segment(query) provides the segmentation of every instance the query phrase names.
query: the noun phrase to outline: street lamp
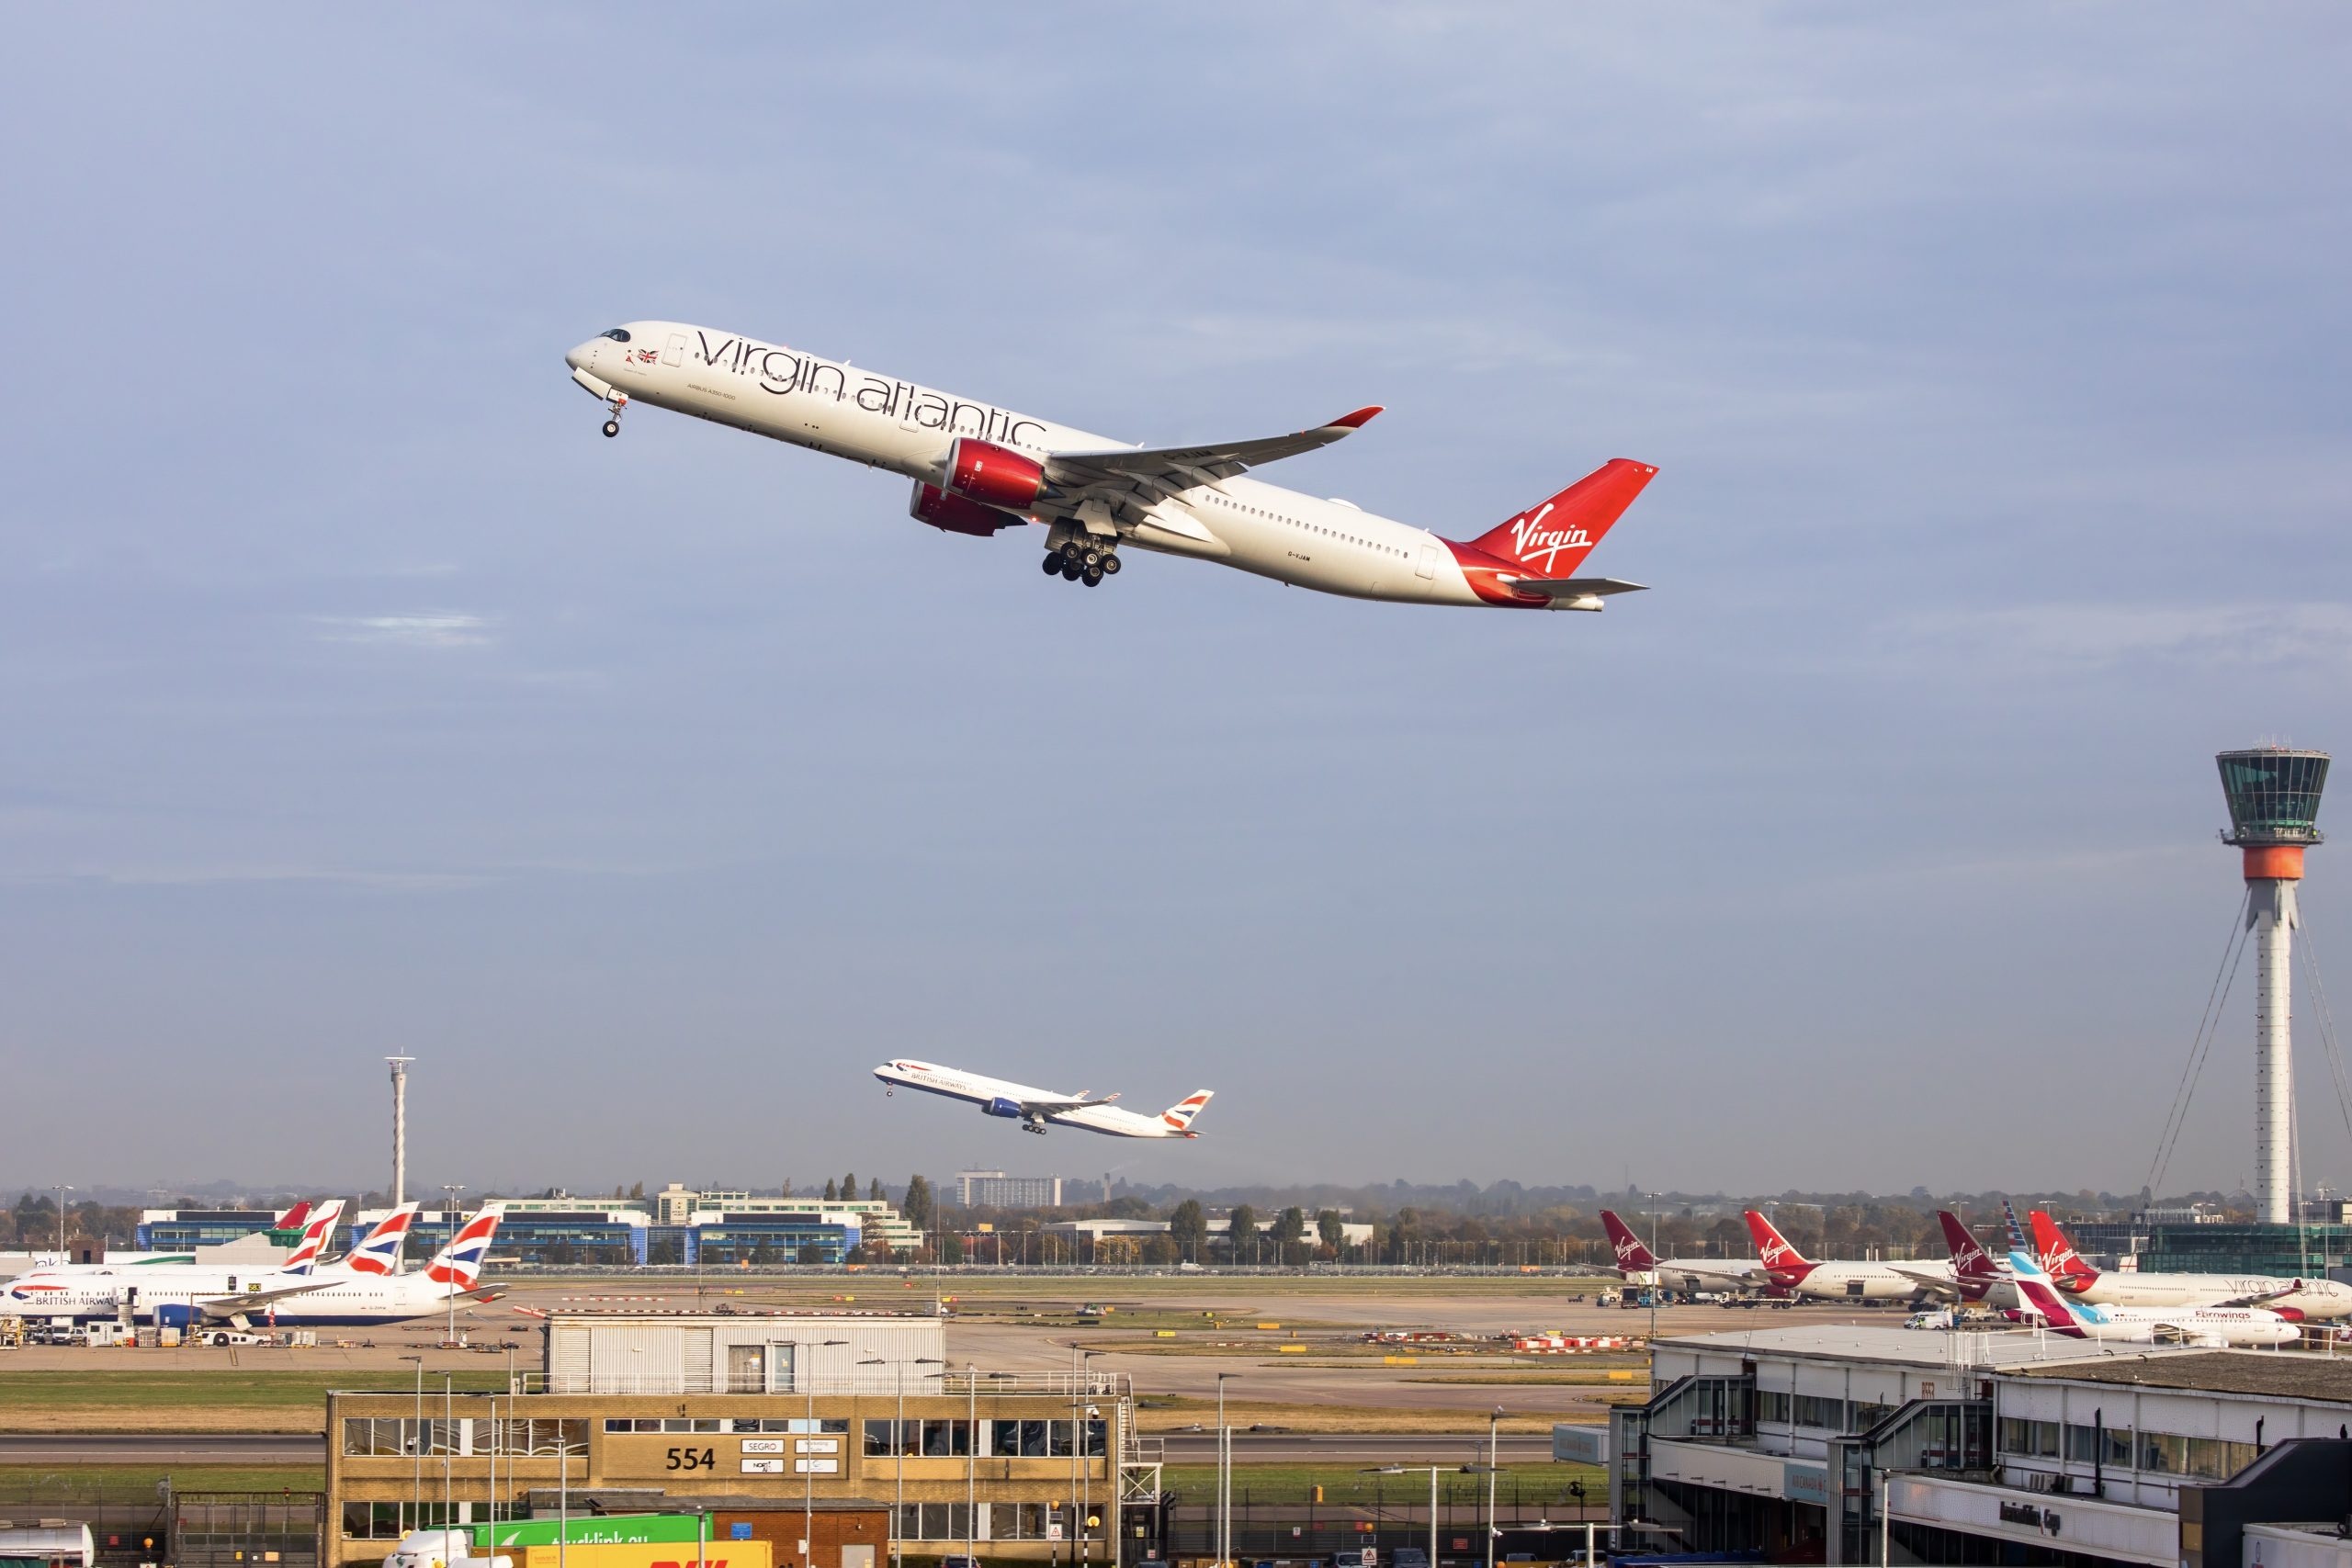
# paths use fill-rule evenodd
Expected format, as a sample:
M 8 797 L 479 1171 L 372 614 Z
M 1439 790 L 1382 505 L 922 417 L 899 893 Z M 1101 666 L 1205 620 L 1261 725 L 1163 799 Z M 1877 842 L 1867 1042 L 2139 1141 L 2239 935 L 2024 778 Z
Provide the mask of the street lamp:
M 443 1526 L 447 1529 L 454 1514 L 451 1505 L 451 1481 L 454 1454 L 457 1443 L 454 1423 L 453 1399 L 454 1371 L 445 1371 L 445 1417 L 443 1428 L 444 1456 L 444 1505 Z
M 422 1461 L 424 1451 L 424 1435 L 422 1402 L 423 1355 L 406 1355 L 398 1359 L 416 1363 L 415 1407 L 412 1431 L 412 1440 L 414 1445 L 414 1473 L 413 1477 L 412 1515 L 421 1514 Z M 421 1528 L 421 1521 L 414 1521 L 414 1528 Z
M 813 1562 L 813 1499 L 814 1450 L 808 1446 L 808 1438 L 818 1431 L 814 1408 L 814 1381 L 812 1376 L 804 1383 L 807 1404 L 806 1435 L 795 1439 L 796 1461 L 804 1475 L 804 1537 L 801 1543 L 803 1568 L 808 1568 Z M 846 1341 L 835 1339 L 817 1342 L 795 1341 L 794 1374 L 797 1381 L 801 1377 L 801 1350 L 811 1348 L 833 1348 L 846 1345 Z
M 1498 1424 L 1505 1411 L 1498 1404 L 1490 1415 L 1490 1432 L 1488 1474 L 1487 1568 L 1494 1568 L 1496 1556 L 1497 1523 L 1497 1479 L 1498 1472 Z
M 892 1363 L 880 1357 L 863 1359 L 857 1365 L 895 1364 L 897 1378 L 897 1413 L 892 1430 L 892 1444 L 894 1472 L 894 1499 L 890 1547 L 894 1568 L 900 1560 L 903 1517 L 903 1464 L 905 1454 L 904 1371 L 907 1365 L 944 1366 L 942 1359 L 916 1358 Z M 944 1376 L 944 1373 L 931 1372 L 924 1376 Z
M 1230 1518 L 1230 1432 L 1227 1424 L 1225 1384 L 1240 1374 L 1219 1371 L 1216 1375 L 1218 1419 L 1217 1496 L 1218 1500 L 1218 1562 L 1221 1568 L 1230 1561 L 1231 1529 Z
M 1085 1405 L 1085 1424 L 1073 1423 L 1073 1447 L 1080 1454 L 1080 1521 L 1081 1531 L 1081 1562 L 1091 1564 L 1091 1455 L 1086 1439 L 1097 1412 L 1096 1405 Z M 1091 1362 L 1101 1351 L 1082 1350 L 1084 1374 L 1091 1393 Z M 1078 1396 L 1074 1389 L 1074 1404 Z
M 445 1224 L 450 1227 L 450 1238 L 455 1236 L 457 1225 L 456 1213 L 457 1195 L 464 1190 L 464 1185 L 445 1183 L 441 1186 L 447 1196 L 445 1203 L 444 1215 Z M 455 1303 L 458 1293 L 456 1281 L 453 1278 L 449 1283 L 447 1329 L 444 1344 L 455 1344 L 454 1315 Z
M 1426 1468 L 1430 1480 L 1430 1496 L 1428 1520 L 1429 1531 L 1429 1568 L 1438 1568 L 1438 1475 L 1442 1466 L 1392 1466 L 1368 1468 L 1363 1473 L 1384 1474 L 1398 1474 L 1417 1472 Z
M 60 1263 L 65 1262 L 65 1207 L 62 1195 L 76 1189 L 69 1184 L 57 1184 L 57 1199 L 58 1238 L 57 1247 Z

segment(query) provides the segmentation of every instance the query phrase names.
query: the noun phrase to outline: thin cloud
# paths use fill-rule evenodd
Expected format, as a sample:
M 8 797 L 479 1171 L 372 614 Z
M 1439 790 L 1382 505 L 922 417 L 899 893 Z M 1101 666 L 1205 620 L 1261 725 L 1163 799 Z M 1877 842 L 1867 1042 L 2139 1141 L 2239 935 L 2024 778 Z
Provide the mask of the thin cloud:
M 439 649 L 486 646 L 492 641 L 492 620 L 474 615 L 450 611 L 368 616 L 317 616 L 313 619 L 324 628 L 321 635 L 327 640 Z
M 2281 604 L 2244 603 L 2199 606 L 2067 604 L 1929 614 L 1899 623 L 1898 635 L 1917 654 L 1942 665 L 1956 658 L 1975 673 L 1991 669 L 2019 674 L 2080 672 L 2130 666 L 2192 664 L 2199 667 L 2352 669 L 2352 604 L 2331 602 Z

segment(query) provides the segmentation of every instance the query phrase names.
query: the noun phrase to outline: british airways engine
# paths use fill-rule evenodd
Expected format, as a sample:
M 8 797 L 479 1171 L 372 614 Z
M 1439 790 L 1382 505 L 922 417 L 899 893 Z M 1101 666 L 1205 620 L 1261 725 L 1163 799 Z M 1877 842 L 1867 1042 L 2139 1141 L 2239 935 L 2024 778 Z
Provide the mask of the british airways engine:
M 980 1108 L 983 1114 L 995 1117 L 1019 1119 L 1023 1114 L 1020 1103 L 1011 1098 L 998 1097 L 986 1101 Z

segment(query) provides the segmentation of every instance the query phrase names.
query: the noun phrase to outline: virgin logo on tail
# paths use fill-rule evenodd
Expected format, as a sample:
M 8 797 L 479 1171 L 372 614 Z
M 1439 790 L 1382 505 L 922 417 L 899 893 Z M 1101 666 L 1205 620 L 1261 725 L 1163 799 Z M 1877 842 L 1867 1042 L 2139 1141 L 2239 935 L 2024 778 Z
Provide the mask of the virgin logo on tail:
M 1572 526 L 1566 529 L 1544 529 L 1542 525 L 1555 508 L 1550 502 L 1534 513 L 1513 522 L 1510 526 L 1514 558 L 1524 564 L 1533 564 L 1540 555 L 1543 570 L 1548 576 L 1554 570 L 1557 556 L 1564 549 L 1588 549 L 1594 542 L 1585 528 Z
M 1611 1241 L 1619 1270 L 1625 1272 L 1647 1272 L 1656 1267 L 1656 1258 L 1620 1216 L 1611 1211 L 1603 1210 L 1601 1215 L 1605 1230 Z
M 2036 1209 L 2028 1213 L 2035 1246 L 2043 1268 L 2062 1288 L 2078 1292 L 2097 1280 L 2098 1274 L 2082 1260 L 2069 1240 L 2044 1211 Z
M 1758 1250 L 1758 1261 L 1778 1282 L 1787 1283 L 1801 1280 L 1815 1267 L 1787 1242 L 1762 1213 L 1749 1209 L 1743 1213 Z

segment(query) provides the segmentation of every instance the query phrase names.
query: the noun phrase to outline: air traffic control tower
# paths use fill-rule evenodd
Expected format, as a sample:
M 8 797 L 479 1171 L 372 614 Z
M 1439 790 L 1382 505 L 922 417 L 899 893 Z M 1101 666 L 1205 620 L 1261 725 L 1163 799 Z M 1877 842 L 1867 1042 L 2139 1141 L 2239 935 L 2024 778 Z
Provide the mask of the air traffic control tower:
M 2276 1225 L 2292 1223 L 2292 1155 L 2291 941 L 2299 919 L 2295 886 L 2301 879 L 2304 848 L 2323 841 L 2315 820 L 2330 761 L 2327 752 L 2266 747 L 2221 753 L 2216 757 L 2231 821 L 2222 840 L 2242 848 L 2247 895 L 2246 922 L 2255 934 L 2259 965 L 2256 1006 L 2256 1191 L 2259 1221 Z

